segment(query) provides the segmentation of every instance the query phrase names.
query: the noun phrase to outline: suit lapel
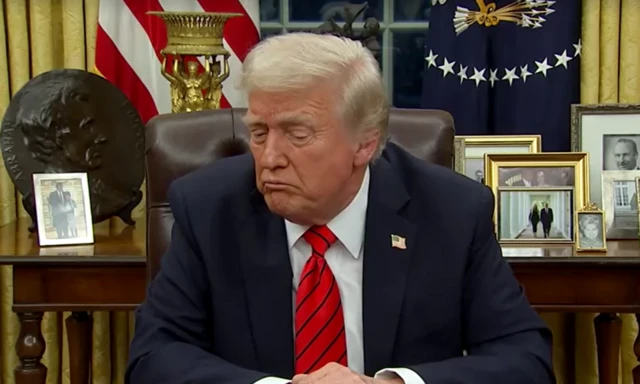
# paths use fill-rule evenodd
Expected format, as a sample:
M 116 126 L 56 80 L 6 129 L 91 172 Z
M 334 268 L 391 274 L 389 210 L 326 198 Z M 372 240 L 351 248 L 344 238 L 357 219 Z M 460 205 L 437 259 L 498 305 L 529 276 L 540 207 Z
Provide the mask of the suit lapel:
M 293 377 L 293 339 L 292 274 L 286 237 L 286 232 L 283 220 L 270 212 L 259 194 L 255 191 L 254 202 L 255 210 L 243 225 L 240 232 L 245 240 L 241 242 L 241 254 L 250 322 L 259 363 L 263 371 L 281 377 Z
M 416 236 L 416 227 L 398 212 L 409 202 L 410 198 L 401 181 L 386 160 L 381 158 L 371 168 L 371 180 L 366 220 L 364 252 L 363 285 L 363 325 L 365 368 L 366 374 L 373 375 L 377 370 L 392 365 L 392 354 L 405 291 L 405 287 Z M 397 235 L 406 240 L 406 250 L 392 246 L 391 235 Z

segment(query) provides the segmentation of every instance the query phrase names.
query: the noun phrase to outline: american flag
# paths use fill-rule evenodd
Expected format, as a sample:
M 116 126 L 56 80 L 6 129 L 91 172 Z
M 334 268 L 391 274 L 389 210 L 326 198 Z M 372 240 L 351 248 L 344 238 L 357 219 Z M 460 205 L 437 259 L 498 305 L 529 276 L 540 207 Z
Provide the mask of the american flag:
M 223 96 L 221 100 L 221 108 L 242 107 L 246 105 L 246 96 L 236 88 L 244 59 L 250 50 L 259 40 L 259 0 L 108 0 L 100 1 L 96 51 L 96 71 L 123 91 L 139 112 L 144 122 L 158 114 L 171 112 L 171 104 L 169 83 L 162 75 L 160 69 L 162 58 L 160 51 L 167 43 L 166 29 L 161 19 L 145 13 L 152 11 L 226 12 L 243 14 L 243 16 L 230 19 L 227 23 L 224 32 L 224 45 L 231 55 L 229 59 L 230 76 L 223 84 Z

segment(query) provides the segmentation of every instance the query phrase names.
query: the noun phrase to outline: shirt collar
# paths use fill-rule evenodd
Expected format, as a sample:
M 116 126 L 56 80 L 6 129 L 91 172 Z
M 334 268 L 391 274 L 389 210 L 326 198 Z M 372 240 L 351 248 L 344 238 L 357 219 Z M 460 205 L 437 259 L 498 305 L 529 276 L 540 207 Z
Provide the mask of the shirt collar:
M 367 166 L 360 189 L 350 204 L 327 224 L 328 227 L 336 236 L 354 258 L 358 258 L 364 241 L 364 236 L 366 213 L 368 202 L 368 198 L 370 175 L 369 169 Z M 285 219 L 285 224 L 287 235 L 289 251 L 303 235 L 309 227 L 293 223 Z

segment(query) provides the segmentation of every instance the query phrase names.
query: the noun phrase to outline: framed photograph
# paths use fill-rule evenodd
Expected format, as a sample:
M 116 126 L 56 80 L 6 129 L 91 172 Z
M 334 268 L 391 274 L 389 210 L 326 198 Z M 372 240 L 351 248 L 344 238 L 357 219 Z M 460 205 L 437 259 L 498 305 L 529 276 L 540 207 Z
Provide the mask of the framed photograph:
M 576 251 L 606 251 L 606 236 L 604 212 L 594 203 L 591 203 L 577 211 L 576 218 Z
M 464 156 L 463 173 L 470 178 L 484 184 L 484 154 L 508 154 L 531 153 L 537 153 L 541 152 L 541 135 L 479 135 L 477 136 L 455 136 L 464 141 Z
M 624 171 L 639 170 L 638 149 L 640 145 L 640 104 L 600 104 L 588 105 L 577 104 L 571 106 L 571 144 L 573 152 L 589 152 L 590 187 L 591 201 L 602 207 L 605 212 L 602 185 L 602 178 L 605 173 L 612 171 Z
M 583 153 L 548 153 L 500 154 L 485 154 L 485 182 L 492 190 L 496 198 L 496 207 L 494 213 L 494 221 L 496 225 L 496 233 L 501 243 L 575 243 L 574 219 L 577 210 L 585 205 L 589 197 L 587 155 Z
M 497 224 L 498 238 L 501 243 L 531 243 L 535 242 L 554 243 L 574 243 L 574 217 L 573 191 L 569 189 L 551 190 L 526 189 L 524 190 L 500 190 L 497 200 L 499 209 Z
M 465 143 L 463 139 L 456 137 L 454 139 L 454 150 L 453 167 L 455 172 L 464 174 L 464 169 L 465 157 L 464 159 L 465 151 Z
M 632 171 L 610 171 L 602 173 L 602 198 L 603 202 L 602 209 L 605 215 L 605 229 L 606 238 L 618 240 L 633 239 L 637 239 L 639 222 L 638 219 L 638 199 L 636 191 L 636 178 L 640 177 L 640 170 Z
M 55 173 L 53 174 L 33 174 L 39 246 L 60 245 L 92 244 L 94 240 L 87 173 Z

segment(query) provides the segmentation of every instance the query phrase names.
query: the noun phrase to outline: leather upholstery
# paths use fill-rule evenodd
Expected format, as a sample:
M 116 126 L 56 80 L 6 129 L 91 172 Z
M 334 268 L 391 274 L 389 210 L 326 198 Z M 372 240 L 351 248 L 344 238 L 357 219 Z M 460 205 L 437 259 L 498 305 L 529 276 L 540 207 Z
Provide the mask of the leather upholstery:
M 162 255 L 167 248 L 171 237 L 171 230 L 174 219 L 167 201 L 167 192 L 172 181 L 223 156 L 240 153 L 248 148 L 243 141 L 233 140 L 239 138 L 248 141 L 248 129 L 241 119 L 247 109 L 222 109 L 188 113 L 158 115 L 148 122 L 146 136 L 146 158 L 147 248 L 147 270 L 149 281 L 157 273 Z M 414 155 L 427 161 L 451 168 L 453 155 L 454 125 L 452 116 L 447 112 L 436 110 L 402 109 L 391 109 L 389 128 L 390 140 L 395 142 Z

